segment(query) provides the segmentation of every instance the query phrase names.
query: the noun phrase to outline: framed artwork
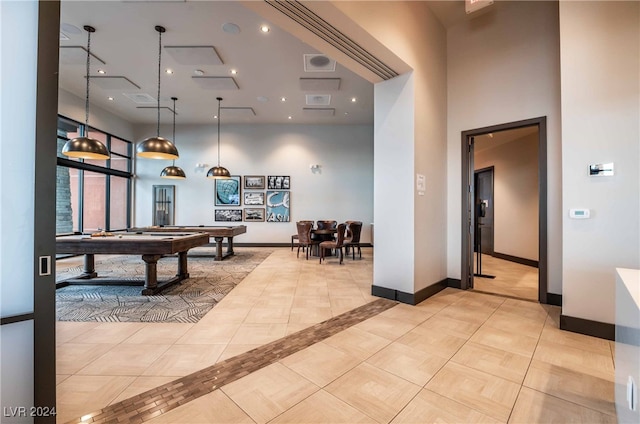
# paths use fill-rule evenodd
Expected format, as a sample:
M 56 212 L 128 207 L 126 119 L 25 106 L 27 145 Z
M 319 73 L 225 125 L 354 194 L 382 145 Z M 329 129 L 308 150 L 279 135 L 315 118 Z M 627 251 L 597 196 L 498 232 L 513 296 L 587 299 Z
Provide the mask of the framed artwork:
M 174 225 L 175 205 L 175 185 L 153 185 L 153 206 L 152 225 L 155 226 Z
M 248 206 L 263 205 L 265 204 L 265 193 L 263 192 L 244 192 L 244 205 Z
M 266 222 L 290 222 L 290 191 L 267 191 L 266 198 Z
M 214 213 L 215 217 L 215 221 L 230 222 L 242 222 L 242 209 L 216 209 Z
M 268 176 L 268 184 L 267 189 L 274 190 L 290 190 L 290 176 Z
M 259 222 L 265 221 L 265 208 L 245 208 L 244 211 L 244 221 L 252 221 L 256 222 L 261 221 Z
M 240 192 L 241 176 L 233 176 L 228 179 L 215 179 L 215 206 L 240 206 Z
M 244 188 L 247 189 L 265 189 L 265 177 L 263 176 L 245 176 L 244 179 Z

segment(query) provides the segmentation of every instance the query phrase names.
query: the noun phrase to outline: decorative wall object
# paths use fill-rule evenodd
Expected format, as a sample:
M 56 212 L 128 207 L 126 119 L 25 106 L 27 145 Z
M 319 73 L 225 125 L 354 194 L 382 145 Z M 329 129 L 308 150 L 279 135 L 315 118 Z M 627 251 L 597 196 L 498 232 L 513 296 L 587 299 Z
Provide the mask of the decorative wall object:
M 215 206 L 240 206 L 240 198 L 241 176 L 232 176 L 227 179 L 215 179 Z
M 265 208 L 245 208 L 244 211 L 244 221 L 248 221 L 261 222 L 265 221 Z
M 290 222 L 290 191 L 267 191 L 266 202 L 266 222 Z
M 242 209 L 215 209 L 215 221 L 230 222 L 241 222 L 243 214 L 242 213 Z
M 250 175 L 252 176 L 245 176 L 244 179 L 244 188 L 247 189 L 265 189 L 265 177 L 263 176 L 254 176 Z
M 170 225 L 174 225 L 175 205 L 175 185 L 153 185 L 153 202 L 152 225 L 157 226 Z
M 268 184 L 267 189 L 274 190 L 290 190 L 290 176 L 268 176 Z
M 265 193 L 263 192 L 244 192 L 244 205 L 249 206 L 265 205 Z

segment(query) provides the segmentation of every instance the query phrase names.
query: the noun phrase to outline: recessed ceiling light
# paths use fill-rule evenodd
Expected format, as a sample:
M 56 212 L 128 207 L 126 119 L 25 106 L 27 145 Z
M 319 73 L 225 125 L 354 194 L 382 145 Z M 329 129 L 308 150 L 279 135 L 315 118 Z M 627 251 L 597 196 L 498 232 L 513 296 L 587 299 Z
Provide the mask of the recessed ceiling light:
M 281 100 L 281 102 L 285 102 L 286 101 L 286 97 L 282 97 Z
M 206 73 L 203 70 L 197 69 L 195 71 L 194 69 L 194 74 L 198 76 L 202 76 Z
M 172 69 L 168 68 L 164 71 L 168 74 L 173 74 L 174 72 Z
M 346 112 L 344 114 L 345 116 L 349 114 L 350 113 Z
M 260 30 L 261 32 L 266 33 L 270 32 L 270 27 L 266 25 L 261 25 Z
M 214 119 L 217 119 L 219 117 L 216 115 L 214 115 Z
M 113 97 L 109 96 L 108 99 L 109 101 L 113 101 L 115 99 Z
M 98 72 L 100 74 L 106 74 L 106 71 L 102 69 L 98 69 L 97 73 Z
M 357 100 L 354 96 L 352 99 L 351 97 L 351 102 L 355 103 Z
M 288 116 L 288 119 L 291 120 L 292 120 L 292 116 Z
M 231 69 L 230 73 L 233 75 L 235 75 L 239 72 L 235 69 Z

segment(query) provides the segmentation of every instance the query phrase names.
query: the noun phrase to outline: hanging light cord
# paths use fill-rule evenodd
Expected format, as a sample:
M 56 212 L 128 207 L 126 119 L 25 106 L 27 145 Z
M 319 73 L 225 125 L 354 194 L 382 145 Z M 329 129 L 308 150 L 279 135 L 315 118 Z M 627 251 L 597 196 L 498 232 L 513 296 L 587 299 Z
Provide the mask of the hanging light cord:
M 221 112 L 220 114 L 221 108 L 221 98 L 217 98 L 218 102 L 218 124 L 217 128 L 218 144 L 218 167 L 220 167 L 220 130 Z
M 175 136 L 176 108 L 176 102 L 177 98 L 176 97 L 172 97 L 173 103 L 173 137 L 172 139 L 175 146 L 175 140 L 176 140 Z M 175 166 L 175 158 L 172 163 L 172 166 Z
M 85 137 L 88 137 L 89 129 L 89 101 L 90 79 L 90 62 L 91 40 L 91 32 L 93 32 L 93 28 L 89 27 L 84 27 L 87 31 L 88 35 L 87 50 L 86 73 L 87 76 L 86 81 L 86 87 L 85 110 Z
M 158 31 L 159 35 L 159 43 L 158 66 L 158 84 L 157 107 L 157 135 L 159 138 L 160 132 L 160 90 L 161 68 L 161 49 L 162 44 L 161 40 L 162 36 L 162 31 Z

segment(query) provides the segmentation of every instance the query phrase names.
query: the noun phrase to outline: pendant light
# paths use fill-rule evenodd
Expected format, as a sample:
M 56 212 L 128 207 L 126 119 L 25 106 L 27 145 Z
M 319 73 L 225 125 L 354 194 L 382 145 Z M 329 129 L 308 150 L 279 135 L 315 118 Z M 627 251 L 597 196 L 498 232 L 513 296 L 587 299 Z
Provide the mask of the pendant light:
M 87 25 L 83 27 L 87 32 L 88 36 L 87 47 L 86 74 L 85 120 L 84 136 L 74 138 L 66 142 L 61 151 L 66 156 L 74 158 L 106 160 L 110 158 L 110 154 L 106 146 L 98 140 L 89 137 L 89 97 L 90 75 L 90 49 L 91 33 L 95 32 L 95 28 Z
M 177 159 L 179 156 L 178 151 L 175 146 L 171 141 L 160 136 L 160 91 L 161 69 L 162 34 L 166 31 L 164 27 L 160 26 L 155 26 L 155 30 L 159 33 L 158 75 L 157 115 L 157 133 L 155 137 L 148 138 L 139 143 L 136 150 L 139 157 L 154 159 L 163 159 L 168 160 Z
M 221 110 L 221 101 L 224 100 L 220 97 L 217 97 L 218 103 L 218 115 L 217 138 L 218 160 L 217 166 L 210 168 L 207 174 L 207 178 L 218 179 L 227 179 L 231 177 L 230 172 L 225 168 L 220 165 L 220 132 Z
M 179 167 L 175 166 L 175 161 L 174 159 L 172 165 L 164 168 L 161 172 L 160 177 L 170 179 L 185 179 L 186 176 L 183 170 Z M 173 105 L 173 134 L 174 146 L 176 138 L 175 136 L 176 120 L 176 101 L 179 100 L 175 97 L 172 97 Z

